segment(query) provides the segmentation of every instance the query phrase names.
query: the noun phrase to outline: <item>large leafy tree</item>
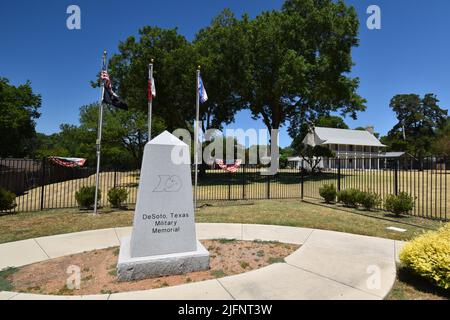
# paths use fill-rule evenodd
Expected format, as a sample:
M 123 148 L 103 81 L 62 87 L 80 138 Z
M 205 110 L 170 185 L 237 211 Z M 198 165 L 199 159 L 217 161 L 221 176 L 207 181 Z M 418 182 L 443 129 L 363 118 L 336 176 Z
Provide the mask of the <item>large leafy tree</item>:
M 439 129 L 443 128 L 446 122 L 448 111 L 439 107 L 439 101 L 434 94 L 427 94 L 422 98 L 416 94 L 401 94 L 394 96 L 391 100 L 390 105 L 391 109 L 395 112 L 398 122 L 389 132 L 387 137 L 383 138 L 383 142 L 387 143 L 390 147 L 396 151 L 405 151 L 418 158 L 421 158 L 431 154 L 433 143 L 438 135 Z
M 360 80 L 347 76 L 353 65 L 351 49 L 359 44 L 357 38 L 359 23 L 354 7 L 347 7 L 343 1 L 319 0 L 287 0 L 280 11 L 264 12 L 252 21 L 247 50 L 251 52 L 250 63 L 248 67 L 251 78 L 244 93 L 254 118 L 261 118 L 268 129 L 277 129 L 289 122 L 289 132 L 292 137 L 299 135 L 303 124 L 308 120 L 337 111 L 355 118 L 358 111 L 363 111 L 365 100 L 355 93 Z
M 433 152 L 438 155 L 443 155 L 447 157 L 448 159 L 450 156 L 450 116 L 449 118 L 448 116 L 446 125 L 441 129 L 438 132 L 437 140 L 433 143 Z
M 234 117 L 237 111 L 245 107 L 245 102 L 240 94 L 249 79 L 245 77 L 248 75 L 249 52 L 245 50 L 247 46 L 249 23 L 249 19 L 246 15 L 239 21 L 230 10 L 226 9 L 213 20 L 210 26 L 199 31 L 193 43 L 198 53 L 203 75 L 207 89 L 209 98 L 207 102 L 201 105 L 201 114 L 203 130 L 212 129 L 220 129 L 223 124 L 228 124 L 234 121 Z
M 22 157 L 29 156 L 33 151 L 33 141 L 36 135 L 35 128 L 35 121 L 41 114 L 37 111 L 41 106 L 41 96 L 33 92 L 30 81 L 18 86 L 12 86 L 6 78 L 0 78 L 0 157 Z
M 119 44 L 119 53 L 112 56 L 109 62 L 110 73 L 114 84 L 120 95 L 124 97 L 132 110 L 147 111 L 147 94 L 148 66 L 152 59 L 155 59 L 154 75 L 157 91 L 157 96 L 153 104 L 153 110 L 155 117 L 163 120 L 167 129 L 171 131 L 181 127 L 186 127 L 186 122 L 195 119 L 195 103 L 196 69 L 198 62 L 197 54 L 194 46 L 174 29 L 165 29 L 147 26 L 139 30 L 139 40 L 132 35 Z
M 447 158 L 450 157 L 450 117 L 448 117 L 445 126 L 439 130 L 437 134 L 437 138 L 433 144 L 432 150 L 434 154 L 439 155 L 443 155 L 447 157 Z

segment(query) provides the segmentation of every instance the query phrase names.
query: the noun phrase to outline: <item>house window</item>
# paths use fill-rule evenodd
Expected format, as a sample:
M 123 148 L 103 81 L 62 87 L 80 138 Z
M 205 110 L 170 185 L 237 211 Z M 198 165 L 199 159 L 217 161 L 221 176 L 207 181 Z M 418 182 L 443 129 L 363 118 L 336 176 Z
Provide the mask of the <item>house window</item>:
M 349 145 L 348 147 L 350 152 L 353 152 L 354 150 L 354 146 L 353 145 Z

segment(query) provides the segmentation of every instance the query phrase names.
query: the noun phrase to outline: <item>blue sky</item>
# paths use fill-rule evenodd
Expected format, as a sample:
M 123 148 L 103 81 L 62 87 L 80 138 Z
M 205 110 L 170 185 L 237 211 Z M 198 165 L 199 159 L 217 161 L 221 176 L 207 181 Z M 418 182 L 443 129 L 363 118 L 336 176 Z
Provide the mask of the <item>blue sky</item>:
M 265 10 L 281 8 L 282 0 L 199 0 L 184 1 L 168 0 L 163 1 L 141 0 L 118 1 L 78 0 L 67 1 L 61 0 L 33 1 L 23 0 L 10 1 L 2 0 L 0 4 L 0 76 L 8 78 L 16 85 L 31 79 L 33 89 L 43 96 L 42 115 L 37 122 L 37 131 L 47 133 L 57 132 L 61 123 L 78 124 L 78 107 L 99 100 L 100 91 L 90 88 L 89 81 L 94 79 L 100 67 L 102 50 L 106 49 L 111 53 L 116 52 L 119 41 L 136 33 L 139 28 L 145 25 L 155 25 L 169 28 L 178 27 L 180 33 L 191 39 L 199 29 L 208 25 L 213 17 L 226 7 L 231 8 L 238 16 L 245 12 L 253 16 Z M 395 118 L 389 107 L 389 100 L 397 93 L 436 93 L 441 102 L 441 106 L 447 109 L 450 104 L 450 20 L 448 16 L 450 9 L 450 0 L 347 0 L 346 3 L 354 5 L 358 12 L 361 24 L 360 35 L 360 46 L 353 51 L 355 66 L 351 75 L 360 77 L 361 83 L 358 93 L 368 100 L 366 112 L 360 114 L 357 121 L 345 119 L 351 127 L 374 125 L 377 131 L 384 134 L 395 124 Z M 71 4 L 80 5 L 82 16 L 82 30 L 69 31 L 66 27 L 66 8 Z M 366 26 L 366 8 L 372 4 L 380 5 L 382 13 L 382 30 L 368 30 Z M 264 128 L 263 122 L 251 120 L 248 111 L 238 114 L 236 122 L 229 128 Z M 282 146 L 288 145 L 291 141 L 283 129 L 279 140 Z M 207 88 L 207 79 L 203 79 Z

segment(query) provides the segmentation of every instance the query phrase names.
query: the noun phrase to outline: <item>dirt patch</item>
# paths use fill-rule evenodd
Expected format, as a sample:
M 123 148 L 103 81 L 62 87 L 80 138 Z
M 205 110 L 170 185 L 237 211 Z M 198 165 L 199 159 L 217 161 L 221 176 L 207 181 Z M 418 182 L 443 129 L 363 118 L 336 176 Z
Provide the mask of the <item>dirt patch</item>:
M 62 257 L 22 267 L 7 277 L 15 291 L 41 294 L 64 295 L 77 295 L 100 294 L 151 289 L 177 285 L 222 277 L 250 271 L 278 262 L 283 262 L 284 258 L 299 248 L 298 245 L 287 244 L 275 242 L 223 240 L 207 240 L 201 241 L 210 253 L 210 270 L 196 272 L 180 275 L 168 276 L 129 282 L 119 282 L 115 279 L 119 248 L 111 248 Z M 81 273 L 81 279 L 80 290 L 69 290 L 66 285 L 66 281 L 77 267 Z

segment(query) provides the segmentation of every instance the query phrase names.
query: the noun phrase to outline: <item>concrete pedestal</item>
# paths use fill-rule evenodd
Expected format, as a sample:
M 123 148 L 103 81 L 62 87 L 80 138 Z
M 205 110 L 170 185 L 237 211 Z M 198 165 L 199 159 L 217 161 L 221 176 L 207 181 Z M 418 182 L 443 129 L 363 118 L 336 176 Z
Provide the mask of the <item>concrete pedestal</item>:
M 199 241 L 197 241 L 197 251 L 186 252 L 133 258 L 131 256 L 130 244 L 131 240 L 129 236 L 121 239 L 121 244 L 117 268 L 117 276 L 119 281 L 129 281 L 168 275 L 181 274 L 209 269 L 209 253 Z

